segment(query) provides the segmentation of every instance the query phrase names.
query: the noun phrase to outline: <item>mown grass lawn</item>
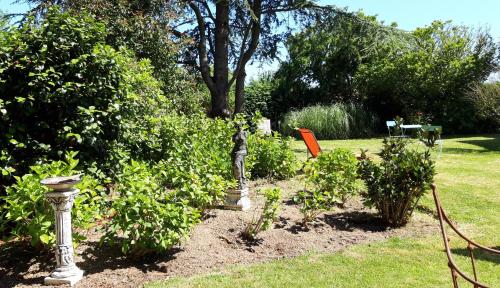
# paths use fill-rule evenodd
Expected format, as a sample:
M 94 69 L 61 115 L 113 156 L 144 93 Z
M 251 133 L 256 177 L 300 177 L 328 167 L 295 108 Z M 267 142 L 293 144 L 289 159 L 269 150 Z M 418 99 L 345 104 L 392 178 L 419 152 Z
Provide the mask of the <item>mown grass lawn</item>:
M 392 238 L 384 242 L 354 246 L 341 252 L 328 255 L 312 254 L 292 259 L 274 261 L 269 263 L 229 267 L 223 271 L 186 278 L 175 278 L 162 282 L 150 283 L 146 287 L 336 287 L 451 287 L 450 276 L 440 234 L 411 239 Z M 443 152 L 436 165 L 438 173 L 435 179 L 444 206 L 449 215 L 466 234 L 486 245 L 499 249 L 500 241 L 500 134 L 470 137 L 453 137 L 445 140 Z M 478 255 L 479 279 L 493 287 L 500 287 L 500 260 L 486 255 Z M 356 140 L 319 141 L 324 151 L 339 147 L 343 147 L 358 153 L 360 148 L 366 148 L 375 153 L 382 146 L 382 139 L 363 139 Z M 464 243 L 452 238 L 452 244 L 457 261 L 465 271 L 471 271 L 468 258 L 463 256 L 466 251 Z M 430 192 L 420 201 L 423 207 L 419 213 L 428 213 L 435 210 Z M 295 141 L 292 146 L 301 158 L 305 158 L 305 148 L 301 141 Z

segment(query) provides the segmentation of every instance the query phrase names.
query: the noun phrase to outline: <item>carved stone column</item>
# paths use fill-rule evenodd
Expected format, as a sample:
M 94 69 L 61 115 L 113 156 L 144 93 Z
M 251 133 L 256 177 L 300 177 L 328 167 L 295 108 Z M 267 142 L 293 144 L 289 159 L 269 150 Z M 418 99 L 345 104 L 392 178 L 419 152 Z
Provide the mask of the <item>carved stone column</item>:
M 41 181 L 41 183 L 53 189 L 54 191 L 46 193 L 46 198 L 53 208 L 55 212 L 56 245 L 55 250 L 57 265 L 56 269 L 47 277 L 44 280 L 45 285 L 55 285 L 66 284 L 73 285 L 83 278 L 83 271 L 78 268 L 74 262 L 74 253 L 72 239 L 71 210 L 75 198 L 80 191 L 72 187 L 81 181 L 79 174 L 78 176 L 48 178 Z

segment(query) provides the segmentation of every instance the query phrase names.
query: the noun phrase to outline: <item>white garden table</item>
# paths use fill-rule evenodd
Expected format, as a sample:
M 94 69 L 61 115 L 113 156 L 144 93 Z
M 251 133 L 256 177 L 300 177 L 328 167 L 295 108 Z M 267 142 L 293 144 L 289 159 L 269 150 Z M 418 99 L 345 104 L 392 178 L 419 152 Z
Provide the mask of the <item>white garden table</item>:
M 422 125 L 418 124 L 408 124 L 406 125 L 404 124 L 400 126 L 402 129 L 402 136 L 405 136 L 405 131 L 408 129 L 418 129 L 422 128 Z

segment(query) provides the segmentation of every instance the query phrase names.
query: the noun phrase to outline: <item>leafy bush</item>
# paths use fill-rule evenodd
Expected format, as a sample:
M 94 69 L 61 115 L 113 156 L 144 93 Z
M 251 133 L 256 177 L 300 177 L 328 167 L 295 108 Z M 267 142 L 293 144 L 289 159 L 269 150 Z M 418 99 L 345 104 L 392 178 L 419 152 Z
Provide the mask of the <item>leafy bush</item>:
M 309 162 L 305 169 L 306 179 L 307 183 L 313 185 L 313 190 L 324 192 L 328 192 L 339 204 L 343 205 L 349 196 L 357 192 L 355 182 L 357 178 L 357 161 L 355 155 L 351 152 L 345 149 L 338 148 L 330 152 L 326 152 L 320 153 L 316 161 Z
M 85 168 L 98 159 L 95 164 L 107 170 L 116 163 L 115 147 L 118 141 L 133 141 L 132 130 L 144 120 L 144 115 L 162 115 L 173 105 L 164 96 L 159 82 L 152 76 L 153 70 L 148 60 L 137 61 L 129 51 L 123 49 L 118 51 L 105 44 L 106 36 L 104 26 L 87 15 L 73 16 L 67 13 L 62 13 L 56 8 L 50 8 L 41 24 L 31 17 L 19 28 L 12 28 L 2 37 L 0 51 L 0 130 L 7 132 L 0 135 L 0 146 L 2 150 L 0 164 L 7 185 L 10 175 L 22 175 L 28 171 L 30 165 L 42 160 L 59 160 L 66 150 L 80 151 L 80 164 Z
M 231 137 L 233 133 L 233 123 L 218 119 L 210 119 L 201 114 L 189 116 L 171 114 L 158 117 L 147 117 L 146 121 L 131 131 L 130 138 L 135 137 L 130 143 L 129 149 L 134 152 L 138 160 L 148 161 L 157 168 L 163 185 L 173 189 L 179 188 L 179 193 L 183 194 L 182 198 L 189 199 L 192 206 L 202 209 L 213 204 L 222 198 L 227 188 L 232 185 L 231 163 L 230 156 L 232 146 Z
M 30 239 L 32 246 L 40 249 L 51 247 L 55 242 L 54 211 L 45 198 L 45 194 L 50 189 L 40 184 L 41 179 L 56 176 L 68 176 L 80 173 L 75 170 L 79 162 L 75 158 L 76 152 L 68 152 L 65 161 L 53 161 L 46 164 L 39 164 L 31 167 L 31 173 L 20 177 L 16 177 L 16 183 L 6 189 L 6 196 L 0 198 L 5 199 L 4 211 L 0 221 L 0 231 L 11 237 Z M 74 202 L 72 213 L 73 227 L 86 229 L 100 218 L 103 201 L 104 188 L 95 180 L 88 176 L 84 175 L 82 181 L 75 186 L 80 192 Z M 75 241 L 85 239 L 81 235 L 76 234 Z
M 500 82 L 493 83 L 483 83 L 473 88 L 468 95 L 468 99 L 470 103 L 474 108 L 477 121 L 477 128 L 481 131 L 492 132 L 496 132 L 500 131 Z
M 188 206 L 186 200 L 176 198 L 174 193 L 161 186 L 158 176 L 144 163 L 132 161 L 130 164 L 123 164 L 123 171 L 119 177 L 120 181 L 116 187 L 117 196 L 112 200 L 111 213 L 112 217 L 106 228 L 106 233 L 100 241 L 112 244 L 119 243 L 124 254 L 142 255 L 163 252 L 179 242 L 183 237 L 187 237 L 192 227 L 200 219 L 198 210 Z
M 342 104 L 341 103 L 328 106 L 320 106 L 320 105 L 308 107 L 298 111 L 293 111 L 286 114 L 282 125 L 283 135 L 295 135 L 294 128 L 307 128 L 313 131 L 318 139 L 343 139 L 369 136 L 373 134 L 377 126 L 377 118 L 371 112 L 367 111 L 364 107 L 357 104 Z
M 467 103 L 466 95 L 470 88 L 486 80 L 488 76 L 498 68 L 499 62 L 499 51 L 498 46 L 489 34 L 483 31 L 475 31 L 469 28 L 461 26 L 455 26 L 448 22 L 435 21 L 431 25 L 417 29 L 411 33 L 410 37 L 381 49 L 382 53 L 378 53 L 372 61 L 361 65 L 358 70 L 355 77 L 355 84 L 366 105 L 372 109 L 381 117 L 388 120 L 399 114 L 408 120 L 416 112 L 422 112 L 426 115 L 432 115 L 433 122 L 443 126 L 447 132 L 453 133 L 462 132 L 477 132 L 473 106 Z
M 303 224 L 306 224 L 316 219 L 316 218 L 321 212 L 330 210 L 338 203 L 337 200 L 338 198 L 332 193 L 334 192 L 327 191 L 311 190 L 313 191 L 306 190 L 298 192 L 295 197 L 294 195 L 293 201 L 300 206 L 300 210 L 303 215 Z
M 290 139 L 281 137 L 278 133 L 268 136 L 263 135 L 259 132 L 248 136 L 248 154 L 247 161 L 252 177 L 256 178 L 261 177 L 267 177 L 279 179 L 286 179 L 294 176 L 299 168 L 297 159 L 290 147 Z
M 425 152 L 412 151 L 407 148 L 406 140 L 399 138 L 384 139 L 384 145 L 380 154 L 382 162 L 377 164 L 366 157 L 365 150 L 362 154 L 362 159 L 359 163 L 359 175 L 365 182 L 367 190 L 363 195 L 365 199 L 365 204 L 370 207 L 375 207 L 381 215 L 384 222 L 391 226 L 401 226 L 406 224 L 410 218 L 420 198 L 432 182 L 435 174 L 434 164 L 430 156 L 429 149 Z
M 277 188 L 268 188 L 264 189 L 263 193 L 265 197 L 265 202 L 262 213 L 258 219 L 254 219 L 248 224 L 243 232 L 243 237 L 253 240 L 256 238 L 257 234 L 261 232 L 269 229 L 276 218 L 279 209 L 279 205 L 281 200 L 281 189 Z
M 274 89 L 273 75 L 268 73 L 260 76 L 257 80 L 252 80 L 245 88 L 245 104 L 244 109 L 246 115 L 254 115 L 258 110 L 264 117 L 271 118 L 275 115 L 274 114 L 272 104 L 272 93 Z

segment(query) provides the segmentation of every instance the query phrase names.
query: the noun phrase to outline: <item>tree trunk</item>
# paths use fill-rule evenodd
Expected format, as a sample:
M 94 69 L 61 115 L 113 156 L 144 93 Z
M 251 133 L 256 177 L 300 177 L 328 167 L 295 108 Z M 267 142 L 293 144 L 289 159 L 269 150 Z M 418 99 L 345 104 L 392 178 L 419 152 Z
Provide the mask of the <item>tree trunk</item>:
M 225 118 L 229 116 L 228 105 L 228 89 L 229 75 L 228 58 L 229 50 L 228 46 L 229 36 L 229 4 L 228 0 L 220 0 L 216 2 L 215 40 L 214 71 L 215 90 L 211 96 L 211 117 L 221 117 Z
M 243 68 L 237 76 L 235 85 L 235 109 L 234 113 L 242 113 L 244 108 L 244 102 L 245 98 L 244 93 L 245 82 L 246 74 L 244 67 Z

